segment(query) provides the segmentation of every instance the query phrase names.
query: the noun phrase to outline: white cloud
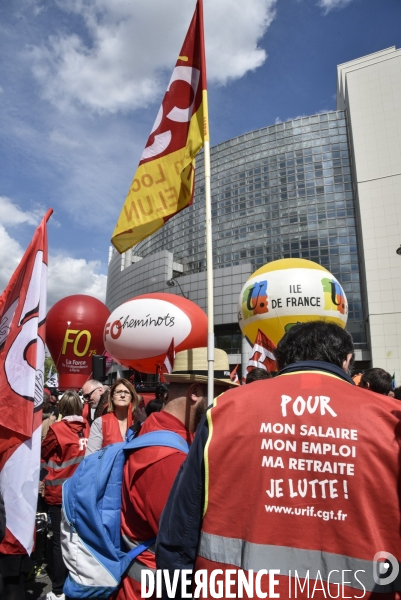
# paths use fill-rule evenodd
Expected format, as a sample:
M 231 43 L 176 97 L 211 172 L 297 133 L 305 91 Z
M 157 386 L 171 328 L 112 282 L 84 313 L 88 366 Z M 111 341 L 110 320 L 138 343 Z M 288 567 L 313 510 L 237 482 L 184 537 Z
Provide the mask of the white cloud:
M 354 0 L 319 0 L 318 5 L 319 6 L 323 9 L 325 14 L 326 14 L 332 10 L 336 9 L 340 9 L 345 7 L 353 1 Z
M 70 136 L 59 130 L 52 130 L 49 135 L 49 138 L 51 142 L 57 145 L 72 149 L 82 147 L 82 143 L 76 139 L 74 139 Z
M 76 258 L 68 256 L 64 253 L 58 252 L 54 253 L 49 248 L 48 293 L 48 308 L 63 297 L 74 294 L 86 294 L 95 297 L 104 302 L 105 298 L 107 276 L 101 272 L 101 261 L 88 261 L 82 258 Z M 13 273 L 17 267 L 25 251 L 19 242 L 9 234 L 2 223 L 0 229 L 0 292 L 6 288 Z M 25 212 L 15 205 L 8 198 L 0 197 L 0 208 L 4 222 L 3 215 L 8 218 L 7 223 L 11 225 L 26 223 L 36 226 L 40 219 L 36 221 L 29 212 Z M 4 207 L 8 208 L 6 214 L 3 211 Z
M 22 180 L 31 183 L 19 191 L 18 200 L 21 206 L 34 199 L 54 208 L 53 225 L 56 218 L 76 236 L 84 237 L 89 229 L 96 230 L 98 239 L 106 240 L 110 238 L 156 115 L 158 106 L 187 31 L 196 1 L 172 0 L 155 4 L 155 0 L 137 0 L 131 3 L 124 0 L 59 0 L 56 7 L 42 0 L 19 0 L 20 14 L 19 23 L 28 34 L 26 38 L 27 46 L 21 48 L 21 34 L 8 27 L 4 34 L 9 37 L 8 64 L 13 64 L 12 77 L 4 87 L 0 125 L 3 139 L 26 167 Z M 276 0 L 250 0 L 246 3 L 239 0 L 205 0 L 208 64 L 208 79 L 224 83 L 258 66 L 265 60 L 265 51 L 258 47 L 258 41 L 273 18 Z M 60 236 L 60 247 L 70 254 L 67 244 L 75 242 L 69 235 Z M 140 118 L 123 112 L 141 107 Z M 38 86 L 32 74 L 32 67 L 40 81 Z M 53 103 L 39 99 L 40 93 Z M 146 104 L 154 101 L 154 105 L 145 110 Z M 99 258 L 91 253 L 86 258 Z
M 8 197 L 0 196 L 0 210 L 2 225 L 10 226 L 23 224 L 24 223 L 31 225 L 38 225 L 45 212 L 44 206 L 38 206 L 30 211 L 23 211 L 18 205 L 13 203 Z
M 23 254 L 23 250 L 19 243 L 9 235 L 3 225 L 0 225 L 0 289 L 1 291 L 5 289 Z
M 98 272 L 101 266 L 99 261 L 87 261 L 84 259 L 78 259 L 60 254 L 55 256 L 49 255 L 48 290 L 48 308 L 63 297 L 75 294 L 84 294 L 96 297 L 103 302 L 105 301 L 107 276 Z
M 308 117 L 310 115 L 302 114 L 298 114 L 297 116 L 291 117 L 285 120 L 289 120 L 293 121 L 304 118 L 304 117 Z
M 262 65 L 265 61 L 267 56 L 264 50 L 258 47 L 258 43 L 275 17 L 275 8 L 276 0 L 249 0 L 245 3 L 241 0 L 213 0 L 213 4 L 205 2 L 205 29 L 208 75 L 210 80 L 223 84 L 230 80 L 242 77 L 247 71 L 254 70 Z
M 20 0 L 20 8 L 19 14 L 19 18 L 23 17 L 28 9 L 32 11 L 35 17 L 41 14 L 46 9 L 46 5 L 42 4 L 41 0 Z
M 79 225 L 79 230 L 101 226 L 102 233 L 97 233 L 109 239 L 128 190 L 154 118 L 154 110 L 149 123 L 137 123 L 133 120 L 127 125 L 125 118 L 119 115 L 88 118 L 87 112 L 60 115 L 57 110 L 45 103 L 36 102 L 32 119 L 32 102 L 20 105 L 17 112 L 9 94 L 0 114 L 0 128 L 4 147 L 10 147 L 26 167 L 24 177 L 16 178 L 17 189 L 25 180 L 36 183 L 30 187 L 22 184 L 17 202 L 26 209 L 28 202 L 38 199 L 43 209 L 35 214 L 22 214 L 15 205 L 10 215 L 17 213 L 16 223 L 37 224 L 49 206 L 56 210 L 50 221 L 52 226 L 57 225 L 55 219 L 67 225 L 67 218 Z M 6 201 L 0 199 L 1 222 L 8 227 L 4 219 L 10 210 L 2 204 Z
M 166 82 L 162 70 L 172 70 L 185 36 L 195 4 L 176 0 L 155 3 L 155 0 L 140 0 L 130 3 L 123 0 L 64 0 L 57 3 L 61 10 L 72 13 L 83 19 L 85 26 L 81 35 L 61 29 L 40 46 L 32 46 L 30 52 L 35 76 L 42 84 L 44 97 L 63 110 L 76 106 L 84 106 L 97 113 L 124 111 L 145 107 L 162 95 Z M 266 52 L 257 45 L 275 16 L 274 8 L 277 0 L 209 0 L 205 0 L 205 21 L 208 80 L 223 84 L 261 66 L 266 59 Z

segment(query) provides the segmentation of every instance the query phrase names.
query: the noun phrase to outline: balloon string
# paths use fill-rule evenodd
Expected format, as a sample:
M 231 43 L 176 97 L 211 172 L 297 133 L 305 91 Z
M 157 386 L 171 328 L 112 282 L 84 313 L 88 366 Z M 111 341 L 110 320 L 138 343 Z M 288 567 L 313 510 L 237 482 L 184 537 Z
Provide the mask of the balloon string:
M 283 325 L 279 316 L 276 309 L 274 309 L 275 315 L 276 313 L 276 318 L 278 319 L 279 323 L 284 331 L 285 334 L 285 332 L 284 325 Z M 279 339 L 278 341 L 280 341 Z
M 62 345 L 61 343 L 59 355 L 55 364 L 56 368 L 58 367 L 58 362 L 59 362 L 62 350 Z

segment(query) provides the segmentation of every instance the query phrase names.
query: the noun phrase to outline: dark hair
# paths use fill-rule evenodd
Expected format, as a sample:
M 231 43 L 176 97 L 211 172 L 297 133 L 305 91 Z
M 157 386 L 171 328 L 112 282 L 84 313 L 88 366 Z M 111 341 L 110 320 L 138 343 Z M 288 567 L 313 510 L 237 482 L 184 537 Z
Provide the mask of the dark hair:
M 59 410 L 57 406 L 56 405 L 51 403 L 47 394 L 44 394 L 44 397 L 42 409 L 42 420 L 44 420 L 48 418 L 53 414 L 58 418 L 59 414 Z
M 155 395 L 157 400 L 161 400 L 164 402 L 166 402 L 168 398 L 168 394 L 169 390 L 168 385 L 164 383 L 158 383 L 155 390 Z
M 401 385 L 393 390 L 394 392 L 394 398 L 398 400 L 401 400 Z
M 145 410 L 147 417 L 154 412 L 159 412 L 163 409 L 164 404 L 162 400 L 156 398 L 156 399 L 149 401 L 147 405 L 145 406 Z
M 71 390 L 67 390 L 63 395 L 61 399 L 58 407 L 62 417 L 75 415 L 82 416 L 82 403 L 77 392 Z
M 386 395 L 390 392 L 392 385 L 392 378 L 390 374 L 381 368 L 370 368 L 363 372 L 359 385 L 359 386 L 363 388 L 367 388 L 369 383 L 369 390 L 381 394 Z
M 346 331 L 334 323 L 323 321 L 308 321 L 310 322 L 296 324 L 292 327 L 287 332 L 278 344 L 275 355 L 278 368 L 280 370 L 290 364 L 305 361 L 325 361 L 341 367 L 349 354 L 353 354 L 351 365 L 354 359 L 354 348 L 351 335 Z
M 257 367 L 253 369 L 247 374 L 246 379 L 246 384 L 248 384 L 258 380 L 262 380 L 267 379 L 272 377 L 271 373 L 269 372 L 265 369 Z
M 118 378 L 113 384 L 110 389 L 110 393 L 108 401 L 108 412 L 114 412 L 115 408 L 113 402 L 113 397 L 116 387 L 121 384 L 125 386 L 129 390 L 131 397 L 131 409 L 134 410 L 138 404 L 138 397 L 134 387 L 130 381 L 124 378 Z
M 50 400 L 50 396 L 46 393 L 44 391 L 43 395 L 42 416 L 43 420 L 49 417 L 54 407 L 55 406 L 51 404 Z

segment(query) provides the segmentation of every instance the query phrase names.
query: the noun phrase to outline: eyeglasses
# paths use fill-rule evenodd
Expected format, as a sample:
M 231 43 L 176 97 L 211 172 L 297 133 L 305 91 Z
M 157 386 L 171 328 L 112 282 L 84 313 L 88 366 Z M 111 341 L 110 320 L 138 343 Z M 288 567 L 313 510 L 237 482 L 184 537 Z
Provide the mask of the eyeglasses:
M 95 388 L 90 392 L 88 393 L 83 395 L 83 399 L 85 400 L 89 400 L 92 394 L 98 389 L 101 389 L 99 388 Z
M 127 390 L 117 390 L 119 391 L 114 391 L 114 395 L 120 395 L 118 396 L 125 395 L 130 395 L 130 392 Z

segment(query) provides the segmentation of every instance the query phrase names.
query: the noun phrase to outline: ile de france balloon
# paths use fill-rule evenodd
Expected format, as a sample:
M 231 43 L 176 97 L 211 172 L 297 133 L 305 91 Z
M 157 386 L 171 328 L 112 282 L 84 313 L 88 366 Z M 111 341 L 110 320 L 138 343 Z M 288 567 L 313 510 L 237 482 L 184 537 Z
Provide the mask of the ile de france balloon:
M 245 284 L 240 294 L 238 308 L 238 320 L 243 334 L 253 345 L 259 328 L 276 345 L 288 329 L 296 323 L 323 319 L 333 322 L 345 329 L 348 313 L 348 304 L 344 291 L 335 277 L 321 265 L 305 259 L 282 259 L 266 264 L 252 274 Z

